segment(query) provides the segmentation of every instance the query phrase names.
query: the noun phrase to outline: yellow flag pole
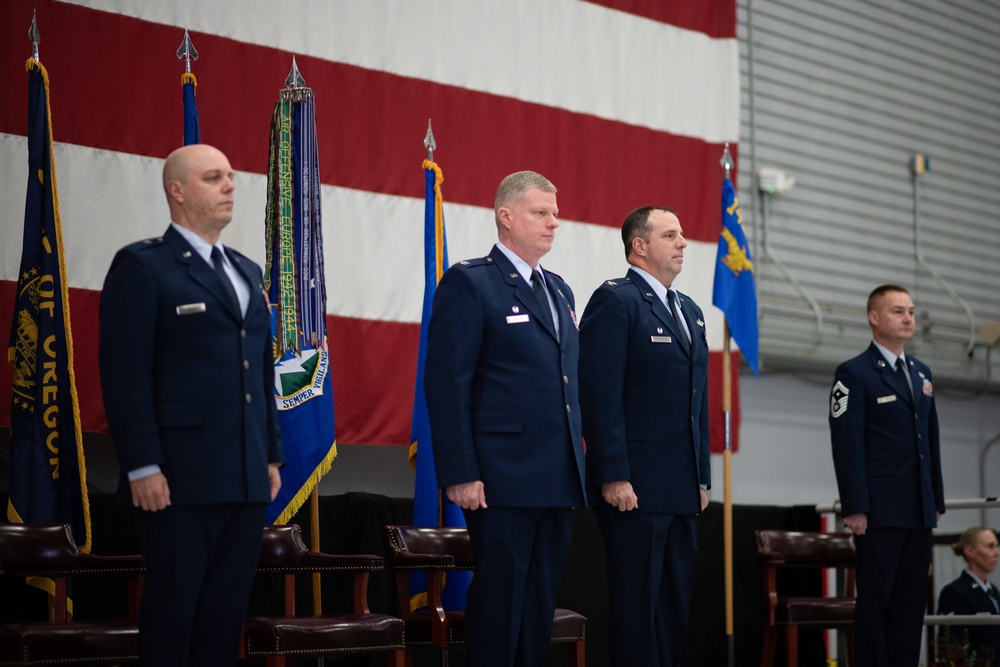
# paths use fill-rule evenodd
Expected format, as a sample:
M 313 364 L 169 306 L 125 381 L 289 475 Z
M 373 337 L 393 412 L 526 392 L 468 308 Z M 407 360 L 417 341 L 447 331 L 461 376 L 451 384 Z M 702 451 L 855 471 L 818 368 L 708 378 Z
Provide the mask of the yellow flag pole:
M 319 504 L 318 495 L 318 482 L 313 488 L 310 495 L 310 548 L 314 551 L 320 551 Z M 315 616 L 320 616 L 322 611 L 321 575 L 319 572 L 314 572 L 312 576 L 313 594 L 313 610 Z
M 728 666 L 733 667 L 735 658 L 734 641 L 733 525 L 732 518 L 732 471 L 731 464 L 732 444 L 731 421 L 732 391 L 732 367 L 730 349 L 730 334 L 728 322 L 724 320 L 723 343 L 722 392 L 722 407 L 724 416 L 725 438 L 723 455 L 724 497 L 723 519 L 724 541 L 725 618 L 728 652 Z

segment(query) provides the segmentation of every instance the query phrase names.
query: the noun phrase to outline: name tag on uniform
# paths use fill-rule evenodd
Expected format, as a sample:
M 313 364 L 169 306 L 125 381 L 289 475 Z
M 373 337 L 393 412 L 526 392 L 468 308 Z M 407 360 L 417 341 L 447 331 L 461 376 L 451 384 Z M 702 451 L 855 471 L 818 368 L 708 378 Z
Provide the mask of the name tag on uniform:
M 651 342 L 656 343 L 672 343 L 672 338 L 669 336 L 662 336 L 652 335 L 651 338 Z
M 530 320 L 528 314 L 521 314 L 517 315 L 512 315 L 506 316 L 506 323 L 511 324 L 529 322 Z
M 883 404 L 893 402 L 897 400 L 897 395 L 887 395 L 889 396 L 877 397 L 877 404 Z
M 176 311 L 176 315 L 186 315 L 206 312 L 206 305 L 203 301 L 199 303 L 194 303 L 177 306 Z

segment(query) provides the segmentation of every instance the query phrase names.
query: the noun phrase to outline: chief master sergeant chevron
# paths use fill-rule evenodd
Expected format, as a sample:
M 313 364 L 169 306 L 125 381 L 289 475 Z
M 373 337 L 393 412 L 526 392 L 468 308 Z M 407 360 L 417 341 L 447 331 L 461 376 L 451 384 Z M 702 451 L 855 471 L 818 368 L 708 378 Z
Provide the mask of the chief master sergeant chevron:
M 570 542 L 571 507 L 584 505 L 583 457 L 577 374 L 579 347 L 573 293 L 559 276 L 542 268 L 538 262 L 551 248 L 558 224 L 555 188 L 549 180 L 534 172 L 518 172 L 505 177 L 498 188 L 494 207 L 499 241 L 487 257 L 461 262 L 447 270 L 436 290 L 428 334 L 425 387 L 438 482 L 465 514 L 476 568 L 466 603 L 466 645 L 469 664 L 478 667 L 541 667 L 545 663 L 557 593 Z
M 172 152 L 163 165 L 163 183 L 172 222 L 162 237 L 132 244 L 117 252 L 105 281 L 100 303 L 100 368 L 106 414 L 121 469 L 120 494 L 132 502 L 141 552 L 147 569 L 139 618 L 139 663 L 168 667 L 236 665 L 242 626 L 263 531 L 265 508 L 280 489 L 281 439 L 274 396 L 273 355 L 269 310 L 262 292 L 260 267 L 219 241 L 220 233 L 232 219 L 235 185 L 229 160 L 218 150 L 206 145 L 189 145 Z
M 829 402 L 833 456 L 845 525 L 855 533 L 857 592 L 855 616 L 855 667 L 913 667 L 918 664 L 932 543 L 930 534 L 944 508 L 938 425 L 931 372 L 926 365 L 904 353 L 904 345 L 914 334 L 914 305 L 905 287 L 890 284 L 877 287 L 867 299 L 868 320 L 874 340 L 864 353 L 838 366 Z

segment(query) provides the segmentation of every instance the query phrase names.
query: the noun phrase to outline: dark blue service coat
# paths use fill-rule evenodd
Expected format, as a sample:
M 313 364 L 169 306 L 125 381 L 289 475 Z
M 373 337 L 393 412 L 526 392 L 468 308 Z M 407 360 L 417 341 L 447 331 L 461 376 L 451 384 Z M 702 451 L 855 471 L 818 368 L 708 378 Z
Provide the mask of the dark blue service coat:
M 490 507 L 572 507 L 584 504 L 584 461 L 577 375 L 579 344 L 572 290 L 559 276 L 546 270 L 545 277 L 560 313 L 558 338 L 530 286 L 496 246 L 488 257 L 459 262 L 446 272 L 436 290 L 428 336 L 425 387 L 439 485 L 443 487 L 478 480 L 484 481 L 486 501 Z
M 251 291 L 246 317 L 241 317 L 214 271 L 172 226 L 163 236 L 131 244 L 116 253 L 101 295 L 100 362 L 105 410 L 121 468 L 121 485 L 127 493 L 126 472 L 157 463 L 170 484 L 171 503 L 183 505 L 220 503 L 271 502 L 267 465 L 284 460 L 274 395 L 273 355 L 269 310 L 263 293 L 260 267 L 233 249 L 226 249 L 231 262 L 238 268 Z
M 912 398 L 904 377 L 888 364 L 873 342 L 864 353 L 840 365 L 837 369 L 831 394 L 830 423 L 834 461 L 843 515 L 868 513 L 868 527 L 931 528 L 936 526 L 936 511 L 945 511 L 940 455 L 939 430 L 930 369 L 917 359 L 907 356 L 908 369 L 913 389 Z
M 700 515 L 699 485 L 711 486 L 708 410 L 708 347 L 702 310 L 688 297 L 680 293 L 681 309 L 692 337 L 689 344 L 680 327 L 641 275 L 630 270 L 625 278 L 604 282 L 592 295 L 581 322 L 581 396 L 587 452 L 588 498 L 593 507 L 607 507 L 599 489 L 606 482 L 630 480 L 638 499 L 640 512 Z

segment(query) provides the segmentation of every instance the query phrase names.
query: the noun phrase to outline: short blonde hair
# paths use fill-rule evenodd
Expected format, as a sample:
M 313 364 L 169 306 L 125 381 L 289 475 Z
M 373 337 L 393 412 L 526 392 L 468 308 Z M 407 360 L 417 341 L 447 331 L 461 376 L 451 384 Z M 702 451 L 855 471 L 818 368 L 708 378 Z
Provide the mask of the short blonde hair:
M 519 171 L 506 176 L 499 184 L 496 195 L 494 209 L 497 216 L 501 207 L 509 207 L 515 203 L 529 191 L 535 189 L 545 192 L 553 193 L 557 192 L 556 187 L 545 177 L 533 171 Z

